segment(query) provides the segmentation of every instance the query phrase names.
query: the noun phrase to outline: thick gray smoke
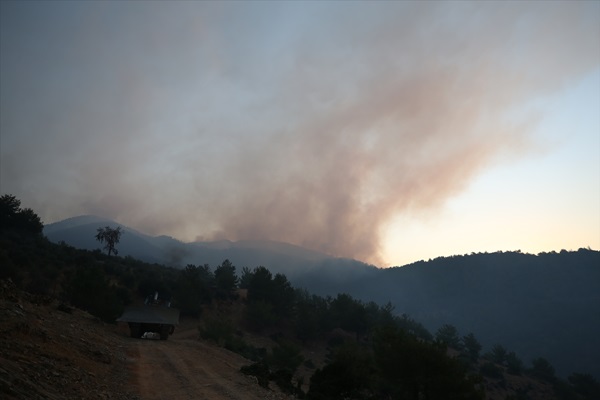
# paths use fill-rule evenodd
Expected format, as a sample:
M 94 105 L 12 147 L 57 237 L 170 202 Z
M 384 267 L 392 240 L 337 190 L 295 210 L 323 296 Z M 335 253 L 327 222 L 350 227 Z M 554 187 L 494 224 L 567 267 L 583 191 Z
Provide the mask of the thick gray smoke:
M 219 4 L 191 2 L 168 5 L 145 3 L 68 5 L 68 12 L 41 10 L 37 12 L 16 5 L 2 6 L 2 147 L 2 192 L 12 192 L 40 213 L 46 223 L 85 212 L 110 217 L 148 233 L 169 234 L 182 239 L 268 239 L 285 241 L 334 254 L 378 263 L 382 231 L 394 215 L 434 209 L 459 192 L 484 168 L 534 147 L 528 135 L 537 116 L 518 111 L 536 97 L 552 93 L 599 65 L 597 3 L 452 3 L 302 4 Z

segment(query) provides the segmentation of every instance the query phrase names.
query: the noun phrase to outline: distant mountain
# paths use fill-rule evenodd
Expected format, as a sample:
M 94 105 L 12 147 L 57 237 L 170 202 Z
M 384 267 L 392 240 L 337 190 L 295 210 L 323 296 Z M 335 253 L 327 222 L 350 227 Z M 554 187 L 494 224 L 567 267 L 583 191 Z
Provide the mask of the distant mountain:
M 74 247 L 78 248 L 91 250 L 100 249 L 103 247 L 95 238 L 98 228 L 106 226 L 116 227 L 119 226 L 123 228 L 124 232 L 117 247 L 120 256 L 129 256 L 152 263 L 164 261 L 162 248 L 168 243 L 161 238 L 154 238 L 105 218 L 89 215 L 71 218 L 44 226 L 43 233 L 49 240 L 57 243 L 62 241 Z
M 62 221 L 54 223 L 49 224 L 44 226 L 44 234 L 48 235 L 58 231 L 73 228 L 84 225 L 91 224 L 97 224 L 101 225 L 106 223 L 109 224 L 116 224 L 115 222 L 109 219 L 92 215 L 83 215 L 85 216 L 80 216 L 66 219 Z
M 301 247 L 282 242 L 249 240 L 233 242 L 225 240 L 209 242 L 199 242 L 185 243 L 167 236 L 150 236 L 106 218 L 88 215 L 71 218 L 44 226 L 44 233 L 49 240 L 57 243 L 62 241 L 77 248 L 92 250 L 103 248 L 95 238 L 98 227 L 110 226 L 115 227 L 119 226 L 125 231 L 117 247 L 120 256 L 130 256 L 147 262 L 164 264 L 169 266 L 182 267 L 188 264 L 200 265 L 207 264 L 213 267 L 227 259 L 240 268 L 246 266 L 252 268 L 263 265 L 275 273 L 284 273 L 290 280 L 311 270 L 321 270 L 328 267 L 334 268 L 340 265 L 350 266 L 359 270 L 374 268 L 356 260 L 337 258 Z

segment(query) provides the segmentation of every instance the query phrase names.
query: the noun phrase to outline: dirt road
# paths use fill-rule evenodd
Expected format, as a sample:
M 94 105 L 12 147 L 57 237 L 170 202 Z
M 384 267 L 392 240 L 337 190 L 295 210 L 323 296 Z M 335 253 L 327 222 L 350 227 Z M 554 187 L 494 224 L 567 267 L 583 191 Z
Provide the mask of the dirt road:
M 215 345 L 198 340 L 195 325 L 183 324 L 168 341 L 131 339 L 128 353 L 134 382 L 142 399 L 154 400 L 159 399 L 180 400 L 178 399 L 240 400 L 288 399 L 285 395 L 275 390 L 267 390 L 258 385 L 255 378 L 243 375 L 239 372 L 240 366 L 250 364 L 245 358 Z
M 13 283 L 0 280 L 0 387 L 0 398 L 10 400 L 31 399 L 152 400 L 156 399 L 265 400 L 289 400 L 274 384 L 271 390 L 260 387 L 255 379 L 239 372 L 240 367 L 251 363 L 247 359 L 209 342 L 198 340 L 198 320 L 182 319 L 173 336 L 166 341 L 136 339 L 130 338 L 127 324 L 107 324 L 80 310 L 68 307 L 52 299 L 46 299 L 20 291 Z

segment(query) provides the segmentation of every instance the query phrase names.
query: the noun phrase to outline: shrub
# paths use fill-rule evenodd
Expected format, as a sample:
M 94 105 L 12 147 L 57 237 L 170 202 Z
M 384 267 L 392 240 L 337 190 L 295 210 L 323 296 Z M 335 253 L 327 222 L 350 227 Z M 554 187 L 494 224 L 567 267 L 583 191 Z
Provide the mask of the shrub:
M 275 370 L 286 370 L 293 374 L 301 363 L 305 360 L 300 353 L 300 348 L 292 343 L 286 342 L 281 342 L 280 344 L 272 349 L 272 355 L 268 358 L 270 366 L 271 364 Z
M 231 322 L 225 319 L 221 318 L 206 318 L 203 325 L 198 328 L 200 336 L 204 339 L 212 340 L 222 346 L 223 346 L 233 338 L 234 328 Z
M 278 319 L 274 313 L 272 305 L 262 301 L 256 301 L 247 305 L 245 312 L 245 318 L 249 328 L 255 331 L 260 331 L 265 328 L 275 325 L 277 323 Z
M 511 352 L 506 355 L 507 372 L 514 375 L 520 375 L 523 369 L 523 364 L 522 360 L 518 358 L 516 354 L 513 352 Z
M 490 378 L 499 379 L 503 377 L 502 369 L 495 364 L 490 362 L 488 362 L 483 364 L 480 368 L 480 370 L 481 374 L 485 376 Z
M 265 388 L 268 388 L 270 375 L 270 371 L 266 361 L 263 360 L 247 366 L 241 366 L 240 371 L 246 375 L 256 376 L 259 385 Z
M 554 367 L 551 365 L 549 361 L 544 358 L 540 357 L 533 360 L 532 361 L 533 368 L 530 370 L 530 374 L 539 379 L 544 380 L 550 382 L 554 382 L 556 380 Z
M 121 313 L 124 307 L 117 296 L 115 288 L 110 286 L 103 271 L 97 267 L 88 266 L 77 269 L 67 288 L 67 296 L 72 304 L 89 312 L 107 322 L 113 322 Z

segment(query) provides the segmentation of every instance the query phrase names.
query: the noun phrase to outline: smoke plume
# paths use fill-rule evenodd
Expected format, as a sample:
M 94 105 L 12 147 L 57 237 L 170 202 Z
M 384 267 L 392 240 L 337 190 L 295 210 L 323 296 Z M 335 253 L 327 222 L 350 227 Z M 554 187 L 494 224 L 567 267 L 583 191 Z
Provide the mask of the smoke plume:
M 77 214 L 99 214 L 152 234 L 168 234 L 184 240 L 238 239 L 265 239 L 289 242 L 336 255 L 380 263 L 381 234 L 394 215 L 433 211 L 466 187 L 485 168 L 536 147 L 529 134 L 539 115 L 518 111 L 533 100 L 556 91 L 599 65 L 597 3 L 428 3 L 276 4 L 218 4 L 193 2 L 167 6 L 159 3 L 71 5 L 70 13 L 40 13 L 30 17 L 14 4 L 2 14 L 2 191 L 16 193 L 48 223 Z M 24 18 L 37 28 L 18 37 Z

